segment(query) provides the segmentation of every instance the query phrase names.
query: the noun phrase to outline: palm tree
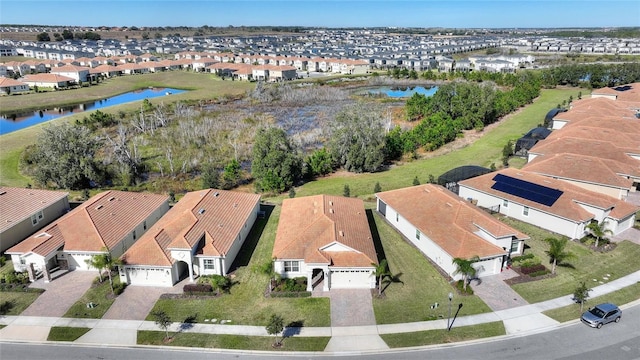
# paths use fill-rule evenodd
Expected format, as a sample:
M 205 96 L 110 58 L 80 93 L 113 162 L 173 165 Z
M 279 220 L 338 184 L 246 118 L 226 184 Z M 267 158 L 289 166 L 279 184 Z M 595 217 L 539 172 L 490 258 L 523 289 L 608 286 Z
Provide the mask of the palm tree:
M 478 261 L 481 259 L 476 255 L 469 259 L 458 258 L 454 258 L 452 261 L 453 264 L 456 265 L 456 269 L 453 274 L 455 275 L 460 274 L 463 276 L 463 288 L 466 292 L 467 285 L 471 278 L 475 277 L 477 270 L 473 265 L 473 263 Z
M 117 266 L 123 264 L 122 260 L 121 260 L 117 258 L 113 258 L 109 253 L 105 253 L 107 254 L 104 254 L 104 261 L 105 267 L 107 270 L 108 275 L 111 289 L 112 290 L 112 294 L 115 295 L 112 277 L 111 272 L 112 269 Z
M 85 262 L 90 268 L 94 268 L 98 270 L 101 284 L 103 280 L 102 275 L 102 271 L 106 266 L 106 257 L 102 254 L 97 254 L 92 256 L 91 257 L 91 258 L 85 260 Z
M 595 247 L 598 248 L 599 244 L 599 240 L 602 238 L 604 239 L 606 234 L 610 234 L 613 235 L 613 233 L 610 229 L 606 229 L 605 227 L 607 223 L 608 222 L 604 221 L 600 223 L 596 222 L 592 222 L 586 226 L 590 231 L 592 235 L 596 237 Z
M 567 238 L 556 239 L 558 238 L 546 238 L 544 241 L 550 244 L 550 249 L 544 252 L 550 257 L 550 262 L 553 264 L 552 269 L 552 274 L 555 274 L 557 265 L 563 261 L 574 256 L 571 252 L 565 251 L 565 249 L 567 242 Z
M 386 259 L 382 259 L 379 264 L 372 263 L 371 265 L 375 267 L 373 273 L 376 277 L 378 280 L 378 296 L 381 296 L 382 292 L 382 287 L 383 279 L 388 276 L 390 276 L 390 272 L 388 267 L 388 263 Z

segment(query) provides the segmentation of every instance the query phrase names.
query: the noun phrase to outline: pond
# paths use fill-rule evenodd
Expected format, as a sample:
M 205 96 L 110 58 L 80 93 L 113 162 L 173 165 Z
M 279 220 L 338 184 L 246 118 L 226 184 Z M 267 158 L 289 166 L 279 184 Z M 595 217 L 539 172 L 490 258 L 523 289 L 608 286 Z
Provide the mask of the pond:
M 399 86 L 382 86 L 384 87 L 370 88 L 366 90 L 367 93 L 373 95 L 383 94 L 389 97 L 394 98 L 404 98 L 414 96 L 412 95 L 416 93 L 424 95 L 428 97 L 433 96 L 438 89 L 437 86 L 430 87 L 416 86 L 412 87 L 406 86 L 403 87 Z
M 23 113 L 19 113 L 0 116 L 0 135 L 5 134 L 37 124 L 72 114 L 90 110 L 95 110 L 139 100 L 148 99 L 175 94 L 183 93 L 186 90 L 181 90 L 169 88 L 150 88 L 130 92 L 97 101 L 66 107 L 59 107 Z

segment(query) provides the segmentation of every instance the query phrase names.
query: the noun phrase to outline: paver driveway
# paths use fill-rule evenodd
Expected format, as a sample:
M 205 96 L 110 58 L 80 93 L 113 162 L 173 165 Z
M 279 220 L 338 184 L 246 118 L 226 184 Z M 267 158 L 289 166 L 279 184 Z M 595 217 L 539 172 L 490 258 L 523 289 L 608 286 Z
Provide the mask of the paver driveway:
M 181 293 L 184 285 L 189 280 L 186 279 L 172 287 L 129 286 L 125 290 L 122 294 L 118 296 L 112 305 L 102 318 L 104 319 L 133 320 L 144 320 L 162 293 Z
M 494 311 L 503 310 L 526 305 L 529 303 L 524 299 L 507 284 L 503 281 L 518 275 L 514 270 L 510 269 L 502 272 L 502 273 L 481 278 L 480 283 L 476 280 L 471 281 L 471 285 L 473 288 L 475 294 L 479 297 Z
M 32 285 L 32 287 L 44 288 L 46 291 L 37 298 L 21 315 L 28 316 L 62 317 L 75 302 L 79 300 L 82 296 L 90 287 L 93 280 L 97 275 L 97 271 L 71 271 L 53 280 L 49 283 L 44 283 L 41 279 Z
M 373 311 L 371 289 L 332 289 L 329 293 L 330 298 L 331 322 L 331 327 L 346 326 L 351 326 L 376 325 L 375 315 Z

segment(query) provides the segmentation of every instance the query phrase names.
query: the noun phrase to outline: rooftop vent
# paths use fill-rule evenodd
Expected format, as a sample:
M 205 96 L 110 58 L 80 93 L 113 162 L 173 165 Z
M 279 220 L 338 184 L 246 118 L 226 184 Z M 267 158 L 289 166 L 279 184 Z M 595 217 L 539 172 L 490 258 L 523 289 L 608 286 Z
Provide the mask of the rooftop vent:
M 220 194 L 217 192 L 215 192 L 214 195 L 216 197 L 218 197 Z
M 0 195 L 2 195 L 6 194 L 6 191 L 2 191 L 1 190 Z
M 332 208 L 329 209 L 330 213 L 334 213 L 334 209 Z
M 339 235 L 343 237 L 344 237 L 344 233 L 341 229 L 341 231 L 339 231 Z
M 103 208 L 103 205 L 101 204 L 97 206 L 96 205 L 95 210 L 99 210 Z
M 202 215 L 205 211 L 204 207 L 203 209 L 202 207 L 200 210 L 199 208 L 198 214 Z
M 333 206 L 333 201 L 330 200 L 329 203 L 330 206 Z
M 111 197 L 107 200 L 110 201 L 116 200 L 115 199 L 115 197 Z

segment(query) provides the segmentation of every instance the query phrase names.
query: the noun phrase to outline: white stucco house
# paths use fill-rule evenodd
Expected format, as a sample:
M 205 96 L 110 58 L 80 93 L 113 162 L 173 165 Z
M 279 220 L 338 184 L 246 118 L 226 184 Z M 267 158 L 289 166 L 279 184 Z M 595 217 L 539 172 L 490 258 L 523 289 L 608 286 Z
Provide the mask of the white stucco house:
M 11 257 L 16 272 L 28 271 L 32 280 L 42 273 L 46 280 L 50 280 L 50 270 L 57 268 L 75 270 L 94 270 L 85 261 L 95 255 L 108 251 L 112 257 L 119 257 L 136 242 L 143 233 L 169 210 L 168 196 L 143 193 L 137 193 L 111 190 L 97 194 L 60 218 L 6 251 Z
M 283 202 L 272 256 L 274 260 L 274 271 L 285 278 L 307 277 L 307 292 L 322 284 L 322 291 L 334 289 L 373 289 L 376 285 L 374 270 L 378 261 L 363 202 L 359 199 L 327 195 L 318 195 L 298 198 L 286 199 Z
M 456 267 L 453 263 L 454 258 L 469 259 L 477 256 L 481 259 L 474 263 L 478 277 L 500 274 L 510 256 L 522 255 L 524 248 L 524 242 L 528 236 L 506 225 L 471 203 L 462 199 L 443 187 L 432 184 L 427 184 L 377 193 L 377 211 L 399 232 L 445 273 L 456 281 L 463 277 L 455 273 Z
M 618 234 L 634 225 L 636 213 L 640 208 L 611 196 L 588 190 L 564 181 L 550 178 L 521 170 L 509 168 L 476 177 L 459 182 L 459 197 L 476 202 L 478 206 L 494 210 L 510 217 L 574 239 L 580 239 L 588 233 L 586 226 L 592 222 L 604 223 L 606 229 L 611 230 L 614 235 Z
M 198 275 L 219 275 L 226 276 L 250 231 L 258 215 L 260 207 L 260 196 L 256 194 L 210 189 L 186 193 L 170 210 L 121 257 L 124 263 L 118 270 L 122 282 L 133 285 L 170 286 L 187 277 L 193 282 Z

